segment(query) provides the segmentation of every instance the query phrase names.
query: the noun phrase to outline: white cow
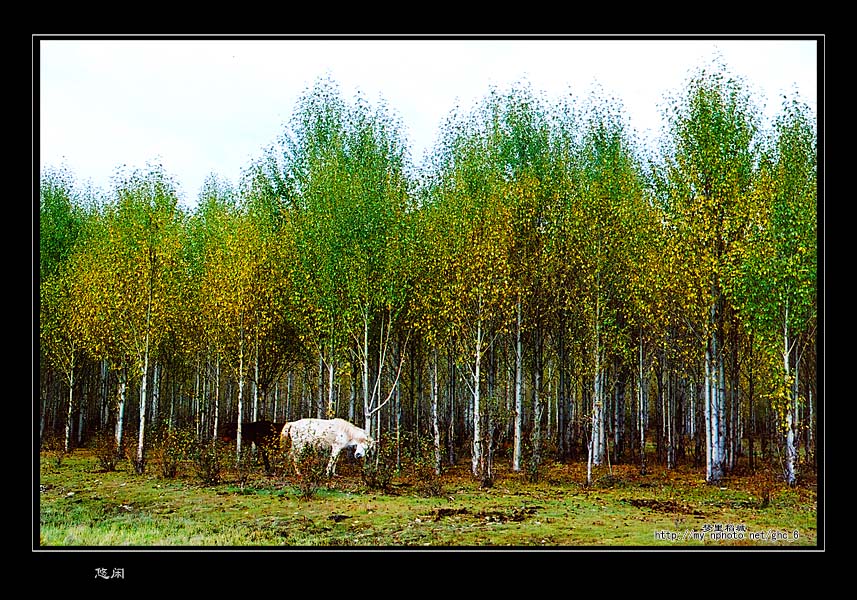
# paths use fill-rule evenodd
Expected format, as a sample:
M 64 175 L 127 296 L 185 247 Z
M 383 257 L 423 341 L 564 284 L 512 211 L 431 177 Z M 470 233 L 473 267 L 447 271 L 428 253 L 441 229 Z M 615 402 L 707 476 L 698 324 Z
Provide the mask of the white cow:
M 368 435 L 366 431 L 343 419 L 338 418 L 330 419 L 303 418 L 299 420 L 285 423 L 281 433 L 281 439 L 284 444 L 287 438 L 291 438 L 291 447 L 290 452 L 296 471 L 300 476 L 298 465 L 298 457 L 303 448 L 308 444 L 321 448 L 330 449 L 330 457 L 327 467 L 327 475 L 334 475 L 337 458 L 342 449 L 350 446 L 355 448 L 355 457 L 360 458 L 364 456 L 369 448 L 374 444 L 374 440 Z

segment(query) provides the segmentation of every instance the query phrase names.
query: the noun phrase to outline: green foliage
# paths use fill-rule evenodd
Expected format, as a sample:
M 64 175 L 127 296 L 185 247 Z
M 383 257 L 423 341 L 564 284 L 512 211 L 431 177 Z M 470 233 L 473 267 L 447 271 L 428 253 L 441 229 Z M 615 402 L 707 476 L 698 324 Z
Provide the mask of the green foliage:
M 171 479 L 176 477 L 182 463 L 193 459 L 197 450 L 197 442 L 195 434 L 190 429 L 164 429 L 155 435 L 155 441 L 149 455 L 150 461 L 154 462 L 161 477 Z
M 97 434 L 95 438 L 95 452 L 100 468 L 106 472 L 110 472 L 115 471 L 121 457 L 116 441 L 115 435 L 109 431 L 102 431 Z
M 531 483 L 537 483 L 542 479 L 544 472 L 544 464 L 541 458 L 542 453 L 539 450 L 537 453 L 532 434 L 526 437 L 524 445 L 524 458 L 523 471 L 525 479 Z
M 220 403 L 238 380 L 246 391 L 255 383 L 263 403 L 286 369 L 315 372 L 320 357 L 331 372 L 330 398 L 352 386 L 365 394 L 365 414 L 377 409 L 393 379 L 390 367 L 416 337 L 420 352 L 451 350 L 473 400 L 490 403 L 483 359 L 490 346 L 502 368 L 512 368 L 519 304 L 526 376 L 548 366 L 539 392 L 555 391 L 560 370 L 566 378 L 563 396 L 576 409 L 590 401 L 579 390 L 592 386 L 593 370 L 609 365 L 608 388 L 644 353 L 645 370 L 657 351 L 688 390 L 698 380 L 706 340 L 716 331 L 723 360 L 735 359 L 741 411 L 753 378 L 756 407 L 771 408 L 781 421 L 787 407 L 806 398 L 784 374 L 783 351 L 794 367 L 798 350 L 812 348 L 817 309 L 817 138 L 813 114 L 796 99 L 786 97 L 771 133 L 761 130 L 759 112 L 743 82 L 718 63 L 695 72 L 664 114 L 667 127 L 659 155 L 651 155 L 648 168 L 619 103 L 596 92 L 578 108 L 573 98 L 553 106 L 525 85 L 490 92 L 472 113 L 451 113 L 425 169 L 414 177 L 400 121 L 386 105 L 371 106 L 362 95 L 347 103 L 335 82 L 320 80 L 301 97 L 281 141 L 250 166 L 238 187 L 210 176 L 191 215 L 180 209 L 174 182 L 160 165 L 118 174 L 107 203 L 77 190 L 67 170 L 45 172 L 40 183 L 39 347 L 46 395 L 87 388 L 73 378 L 103 358 L 112 369 L 131 368 L 130 390 L 141 383 L 146 358 L 163 360 L 178 398 L 186 398 L 207 365 L 222 365 Z M 395 444 L 386 442 L 375 459 L 365 461 L 367 485 L 381 490 L 390 485 L 389 453 Z M 165 478 L 174 477 L 183 442 L 161 439 L 152 453 Z M 204 481 L 218 481 L 224 461 L 197 448 L 185 451 Z M 421 440 L 406 461 L 428 495 L 436 492 Z M 541 479 L 539 457 L 525 465 L 532 482 Z M 205 377 L 197 398 L 210 403 L 212 380 Z M 501 414 L 494 420 L 507 426 L 513 415 Z M 66 390 L 54 382 L 54 372 L 62 373 Z
M 61 467 L 67 454 L 64 441 L 62 437 L 55 435 L 49 435 L 44 438 L 41 443 L 41 448 L 51 459 L 52 464 L 57 468 Z
M 413 480 L 417 492 L 424 496 L 433 497 L 443 496 L 444 492 L 441 476 L 435 471 L 434 443 L 432 438 L 428 436 L 413 437 L 415 439 L 407 439 L 411 436 L 406 436 L 400 442 L 403 449 L 403 474 Z
M 220 481 L 226 466 L 231 456 L 230 449 L 217 440 L 209 441 L 211 442 L 196 440 L 191 447 L 191 457 L 195 473 L 201 482 L 207 485 L 215 485 Z
M 45 170 L 40 178 L 39 230 L 39 282 L 44 281 L 54 274 L 67 259 L 77 243 L 86 237 L 86 232 L 88 217 L 82 196 L 75 188 L 74 178 L 67 168 Z
M 391 487 L 397 466 L 396 455 L 396 441 L 394 435 L 389 432 L 384 432 L 372 450 L 364 459 L 361 474 L 363 483 L 370 489 L 388 491 Z
M 297 462 L 300 473 L 297 477 L 299 496 L 302 500 L 311 500 L 323 486 L 329 482 L 330 478 L 326 470 L 330 455 L 330 451 L 311 444 L 306 444 L 297 455 Z
M 786 99 L 781 112 L 776 119 L 773 138 L 764 158 L 754 199 L 758 207 L 751 222 L 752 226 L 743 244 L 735 249 L 729 265 L 733 283 L 729 290 L 748 326 L 767 339 L 780 337 L 784 328 L 797 332 L 804 330 L 814 317 L 817 280 L 817 143 L 808 107 L 792 99 Z

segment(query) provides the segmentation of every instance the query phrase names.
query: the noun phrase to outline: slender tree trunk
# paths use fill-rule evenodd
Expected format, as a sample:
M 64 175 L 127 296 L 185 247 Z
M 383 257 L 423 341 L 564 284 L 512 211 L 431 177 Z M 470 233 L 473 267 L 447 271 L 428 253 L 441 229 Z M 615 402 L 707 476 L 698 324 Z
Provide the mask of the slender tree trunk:
M 591 439 L 592 449 L 592 455 L 591 459 L 594 465 L 601 465 L 605 459 L 606 444 L 605 433 L 605 416 L 603 396 L 603 375 L 601 365 L 601 353 L 596 341 L 595 364 L 595 372 L 593 388 L 592 415 L 592 421 L 591 425 L 592 433 Z
M 322 349 L 319 347 L 318 378 L 317 402 L 316 407 L 316 418 L 323 418 L 324 414 L 324 362 Z
M 748 462 L 751 473 L 755 471 L 755 451 L 754 444 L 757 431 L 756 422 L 756 415 L 754 387 L 755 387 L 754 375 L 755 369 L 751 367 L 749 370 L 748 379 L 749 424 L 748 427 Z M 752 340 L 751 345 L 752 348 Z
M 569 453 L 567 433 L 569 428 L 568 392 L 567 379 L 565 360 L 565 352 L 563 323 L 560 323 L 558 334 L 558 365 L 557 414 L 557 442 L 559 453 L 559 459 L 564 460 L 567 458 Z
M 400 386 L 398 380 L 393 383 L 394 395 L 395 431 L 396 441 L 396 457 L 397 473 L 401 471 L 401 417 L 402 407 Z M 402 355 L 402 351 L 401 347 L 397 345 L 397 353 L 398 355 L 396 360 L 397 364 L 401 364 Z
M 68 394 L 67 411 L 65 423 L 64 442 L 64 452 L 67 453 L 71 450 L 71 438 L 72 428 L 73 408 L 74 386 L 74 373 L 75 353 L 72 349 L 67 378 L 68 384 Z
M 48 403 L 48 396 L 45 390 L 42 390 L 42 393 L 40 395 L 40 406 L 41 410 L 40 415 L 40 431 L 39 435 L 40 447 L 43 442 L 44 436 L 44 431 L 46 422 L 46 418 Z
M 193 421 L 195 429 L 195 434 L 198 439 L 201 438 L 201 421 L 198 408 L 199 403 L 201 371 L 200 357 L 197 355 L 192 403 L 191 407 L 192 409 Z
M 794 416 L 794 427 L 796 440 L 795 445 L 795 452 L 796 474 L 799 472 L 801 463 L 800 456 L 800 444 L 806 442 L 802 440 L 801 431 L 802 430 L 801 423 L 801 412 L 799 402 L 800 367 L 801 359 L 801 353 L 797 352 L 795 356 L 794 379 L 792 389 L 792 409 Z
M 89 384 L 88 378 L 84 380 L 83 388 L 80 395 L 81 399 L 81 405 L 78 409 L 77 414 L 76 444 L 77 448 L 83 445 L 83 436 L 85 425 L 87 408 L 84 403 L 89 394 L 87 394 L 87 388 Z
M 665 347 L 664 352 L 664 367 L 662 373 L 662 378 L 664 381 L 661 387 L 663 398 L 664 415 L 667 468 L 672 469 L 676 467 L 675 436 L 675 417 L 674 394 L 671 384 L 670 367 L 667 356 L 667 350 Z
M 595 328 L 594 343 L 594 368 L 592 414 L 591 425 L 591 460 L 594 465 L 601 465 L 605 459 L 606 445 L 604 399 L 603 393 L 602 352 L 600 334 L 600 297 L 599 286 L 600 276 L 597 274 L 596 285 L 596 290 L 594 324 Z
M 334 380 L 335 364 L 333 352 L 333 346 L 331 342 L 331 346 L 329 350 L 328 371 L 328 396 L 326 414 L 326 418 L 330 419 L 334 417 L 336 412 L 335 407 L 335 395 Z
M 289 371 L 287 382 L 287 395 L 286 400 L 284 417 L 284 421 L 291 421 L 292 409 L 291 402 L 294 386 L 294 371 Z
M 791 486 L 795 485 L 797 477 L 796 472 L 795 421 L 796 397 L 794 384 L 790 379 L 790 351 L 788 323 L 788 304 L 786 304 L 783 332 L 783 355 L 785 379 L 785 387 L 788 391 L 788 397 L 785 409 L 786 427 L 786 466 L 785 471 L 787 483 Z
M 638 401 L 637 424 L 640 449 L 640 473 L 644 475 L 647 469 L 646 460 L 646 419 L 645 394 L 646 380 L 644 370 L 642 329 L 641 328 L 638 352 Z
M 139 420 L 138 439 L 135 466 L 137 474 L 143 474 L 145 470 L 145 431 L 146 425 L 148 368 L 149 358 L 149 342 L 148 325 L 145 338 L 144 357 L 141 373 L 140 406 L 139 415 Z
M 718 349 L 715 334 L 712 334 L 705 360 L 705 410 L 706 432 L 706 482 L 713 483 L 720 481 L 724 474 L 722 447 L 723 428 L 722 421 L 721 369 L 719 368 L 720 362 L 717 357 Z
M 215 361 L 215 377 L 214 412 L 214 423 L 213 427 L 214 431 L 214 439 L 217 440 L 219 429 L 219 414 L 220 410 L 219 406 L 220 390 L 220 356 L 218 352 Z
M 716 362 L 717 366 L 717 388 L 716 393 L 718 417 L 717 418 L 717 457 L 719 464 L 720 477 L 725 475 L 727 466 L 726 459 L 727 428 L 726 413 L 725 361 L 723 355 L 722 346 L 720 346 L 721 350 L 718 358 Z
M 252 422 L 257 422 L 259 419 L 259 396 L 258 392 L 259 388 L 259 338 L 258 313 L 256 316 L 256 326 L 254 350 L 255 357 L 254 360 L 254 377 L 253 394 L 252 417 Z
M 519 293 L 517 304 L 516 336 L 515 355 L 515 398 L 514 403 L 515 409 L 513 451 L 513 460 L 512 469 L 517 472 L 521 470 L 522 440 L 523 408 L 522 385 L 523 370 L 522 349 L 522 310 L 520 294 Z
M 244 387 L 244 340 L 243 313 L 239 325 L 239 360 L 237 414 L 236 441 L 236 465 L 240 465 L 241 460 L 243 422 L 244 418 L 244 403 L 243 399 Z
M 139 417 L 138 439 L 135 465 L 135 469 L 138 474 L 143 474 L 145 470 L 145 433 L 146 421 L 147 399 L 148 345 L 148 334 L 146 337 L 146 348 L 141 374 L 140 404 Z
M 448 413 L 449 417 L 448 422 L 447 449 L 448 447 L 448 460 L 450 465 L 454 465 L 456 461 L 455 450 L 455 445 L 456 441 L 455 430 L 456 415 L 455 414 L 455 391 L 456 369 L 450 347 L 447 350 L 448 396 Z
M 360 376 L 356 353 L 352 350 L 351 352 L 352 360 L 351 383 L 348 412 L 348 420 L 353 423 L 355 419 L 356 402 L 358 387 L 358 380 Z
M 161 366 L 160 361 L 156 360 L 154 366 L 152 388 L 152 415 L 151 413 L 152 426 L 157 432 L 159 421 L 159 411 L 160 389 L 160 378 Z
M 441 442 L 440 427 L 438 411 L 438 351 L 436 345 L 433 349 L 431 375 L 431 416 L 433 432 L 434 448 L 434 465 L 436 474 L 440 476 L 442 463 L 441 454 Z
M 477 330 L 475 360 L 475 368 L 473 372 L 473 386 L 472 390 L 473 404 L 472 422 L 473 426 L 472 455 L 472 474 L 476 477 L 481 476 L 482 446 L 480 422 L 480 389 L 481 385 L 480 376 L 482 348 L 482 322 L 481 317 L 477 321 Z
M 278 421 L 281 410 L 282 404 L 280 403 L 279 392 L 279 385 L 280 381 L 278 380 L 274 382 L 274 399 L 272 415 L 272 421 Z
M 117 393 L 118 397 L 117 416 L 115 427 L 115 436 L 117 453 L 121 455 L 124 429 L 124 417 L 127 382 L 127 372 L 124 366 L 119 370 L 118 379 L 118 388 Z
M 808 423 L 807 436 L 807 451 L 811 458 L 815 456 L 814 438 L 813 433 L 814 425 L 812 399 L 812 389 L 808 389 L 807 397 L 808 401 L 808 410 L 807 419 Z
M 101 359 L 100 380 L 100 394 L 101 400 L 100 427 L 106 427 L 109 420 L 110 413 L 109 390 L 109 367 L 106 359 Z
M 534 332 L 535 341 L 534 348 L 533 389 L 533 417 L 532 440 L 532 460 L 534 469 L 538 468 L 541 462 L 542 421 L 543 411 L 543 405 L 541 393 L 542 377 L 542 353 L 542 335 L 541 326 L 539 323 Z
M 364 313 L 363 322 L 364 320 L 363 337 L 363 407 L 364 429 L 371 432 L 371 406 L 373 398 L 370 398 L 369 375 L 369 368 L 370 364 L 369 357 L 369 325 L 368 314 Z
M 584 380 L 583 385 L 581 403 L 582 401 L 582 414 L 587 415 L 586 419 L 588 422 L 588 434 L 586 447 L 587 455 L 587 485 L 592 484 L 592 471 L 594 451 L 594 439 L 597 429 L 594 405 L 594 398 L 588 398 L 585 389 L 586 384 Z M 586 425 L 582 424 L 581 429 L 586 436 Z M 593 386 L 590 390 L 594 389 L 594 383 Z

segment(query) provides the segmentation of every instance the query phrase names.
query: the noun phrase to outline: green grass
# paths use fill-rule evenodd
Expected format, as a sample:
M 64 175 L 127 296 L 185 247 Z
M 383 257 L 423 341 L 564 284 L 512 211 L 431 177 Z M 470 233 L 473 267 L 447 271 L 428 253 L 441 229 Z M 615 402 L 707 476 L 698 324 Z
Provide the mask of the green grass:
M 390 493 L 370 490 L 361 483 L 357 465 L 340 464 L 337 476 L 310 500 L 301 499 L 294 475 L 265 477 L 259 469 L 244 488 L 229 473 L 219 485 L 201 485 L 188 468 L 175 479 L 161 479 L 154 474 L 138 475 L 124 462 L 113 472 L 99 472 L 96 458 L 86 450 L 78 450 L 59 465 L 44 455 L 40 465 L 39 514 L 41 547 L 178 547 L 182 546 L 393 547 L 565 547 L 588 546 L 637 547 L 718 546 L 816 546 L 816 491 L 811 484 L 792 489 L 766 475 L 730 478 L 718 487 L 704 484 L 702 473 L 683 468 L 640 476 L 633 466 L 614 465 L 612 477 L 603 473 L 592 487 L 585 486 L 585 465 L 550 465 L 539 483 L 528 483 L 522 475 L 500 470 L 493 488 L 482 489 L 468 476 L 464 462 L 442 476 L 443 496 L 421 497 L 407 480 L 397 478 Z M 732 539 L 715 539 L 716 529 L 732 531 Z M 773 540 L 768 532 L 775 532 L 786 538 Z

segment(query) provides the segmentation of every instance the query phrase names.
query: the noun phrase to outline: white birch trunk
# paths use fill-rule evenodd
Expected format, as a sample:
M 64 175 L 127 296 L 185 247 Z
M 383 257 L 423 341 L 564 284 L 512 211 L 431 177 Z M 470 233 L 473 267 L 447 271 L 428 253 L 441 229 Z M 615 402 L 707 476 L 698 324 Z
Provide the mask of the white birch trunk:
M 354 423 L 358 385 L 357 381 L 360 374 L 359 373 L 356 358 L 356 354 L 352 348 L 351 352 L 352 364 L 351 381 L 348 411 L 348 420 Z
M 328 363 L 328 397 L 326 413 L 326 418 L 329 419 L 335 417 L 335 406 L 334 381 L 335 363 L 333 357 L 333 349 L 331 343 L 330 353 Z
M 532 441 L 533 463 L 536 468 L 541 464 L 541 455 L 540 455 L 542 436 L 542 428 L 541 423 L 544 409 L 542 405 L 542 400 L 540 392 L 542 371 L 540 340 L 538 339 L 541 334 L 538 330 L 536 333 L 537 342 L 536 342 L 533 378 L 533 424 Z
M 145 336 L 144 357 L 141 373 L 140 407 L 139 416 L 139 421 L 138 440 L 136 456 L 136 471 L 140 474 L 144 473 L 145 466 L 144 462 L 145 446 L 145 433 L 146 421 L 147 399 L 147 378 L 149 358 L 149 341 L 148 324 L 147 327 L 147 332 Z
M 713 439 L 712 396 L 712 384 L 711 361 L 710 350 L 706 348 L 704 370 L 704 397 L 703 401 L 705 426 L 706 452 L 706 481 L 711 483 L 714 479 L 714 457 L 713 453 L 714 449 Z
M 441 445 L 440 428 L 438 410 L 438 356 L 436 345 L 433 350 L 433 360 L 431 378 L 431 417 L 433 430 L 434 444 L 434 461 L 435 473 L 441 475 Z
M 520 296 L 519 294 L 517 305 L 517 315 L 515 379 L 515 399 L 514 444 L 512 469 L 517 472 L 521 470 L 522 446 L 523 400 L 522 395 L 522 375 L 523 371 L 522 356 L 522 309 Z
M 215 439 L 217 439 L 219 428 L 219 412 L 220 370 L 220 357 L 218 353 L 216 358 L 215 375 L 214 423 L 214 433 Z
M 277 421 L 277 418 L 279 406 L 279 381 L 274 381 L 274 394 L 272 414 L 272 421 Z
M 317 402 L 316 409 L 316 418 L 324 418 L 323 412 L 324 402 L 324 362 L 322 349 L 319 346 L 318 380 Z
M 160 363 L 156 359 L 153 372 L 152 397 L 152 424 L 157 430 L 160 394 L 160 372 L 161 368 Z
M 138 437 L 135 467 L 139 475 L 143 473 L 145 467 L 144 462 L 144 448 L 147 402 L 147 382 L 148 360 L 148 348 L 144 356 L 143 366 L 141 370 L 141 378 L 140 401 Z M 146 346 L 148 346 L 148 336 L 146 336 Z
M 796 479 L 795 415 L 796 403 L 795 387 L 793 383 L 789 381 L 790 377 L 790 362 L 789 358 L 790 354 L 788 323 L 788 303 L 786 307 L 784 322 L 783 335 L 784 344 L 783 353 L 784 369 L 786 386 L 789 391 L 789 397 L 785 407 L 786 427 L 786 477 L 787 483 L 791 486 L 795 485 Z
M 257 314 L 256 326 L 257 328 L 255 340 L 255 347 L 254 374 L 253 397 L 252 418 L 253 422 L 257 422 L 259 419 L 258 413 L 259 409 L 258 387 L 259 375 L 259 344 L 258 321 L 258 316 Z
M 726 471 L 726 370 L 723 363 L 723 355 L 721 351 L 719 358 L 714 362 L 717 366 L 717 393 L 715 397 L 717 401 L 717 467 L 718 479 L 722 478 Z
M 393 384 L 394 396 L 395 425 L 396 447 L 396 458 L 397 472 L 401 472 L 401 414 L 402 410 L 401 401 L 401 391 L 397 380 L 397 382 Z
M 369 375 L 369 350 L 368 327 L 368 315 L 364 314 L 363 349 L 363 405 L 364 427 L 366 431 L 371 433 L 372 414 L 371 409 L 372 398 L 370 400 Z
M 195 433 L 198 439 L 201 434 L 201 425 L 200 420 L 198 417 L 199 413 L 198 411 L 200 383 L 201 372 L 199 355 L 198 355 L 196 366 L 194 384 L 194 388 L 192 404 L 194 419 Z
M 595 359 L 595 373 L 593 389 L 592 424 L 592 461 L 594 465 L 602 465 L 605 455 L 605 437 L 603 391 L 603 375 L 601 372 L 601 358 L 598 340 L 596 342 Z M 596 326 L 596 340 L 598 335 Z
M 480 316 L 477 322 L 477 331 L 475 361 L 473 395 L 473 414 L 472 418 L 473 424 L 472 463 L 472 471 L 473 475 L 478 477 L 480 474 L 480 464 L 482 457 L 482 448 L 480 418 L 480 380 L 482 332 L 482 321 Z
M 669 374 L 668 369 L 665 374 L 666 380 L 664 387 L 664 396 L 666 431 L 667 455 L 667 469 L 675 468 L 675 453 L 673 435 L 673 422 L 674 418 Z
M 73 406 L 74 372 L 74 352 L 72 349 L 69 368 L 67 379 L 69 387 L 64 440 L 64 450 L 66 454 L 70 451 L 70 445 L 72 424 Z
M 591 436 L 591 460 L 594 465 L 600 465 L 604 462 L 606 440 L 605 435 L 605 422 L 603 392 L 603 382 L 601 361 L 600 332 L 600 273 L 596 272 L 595 295 L 594 334 L 594 370 Z
M 127 382 L 127 375 L 124 366 L 120 371 L 118 377 L 118 396 L 117 419 L 115 427 L 115 436 L 117 453 L 121 453 L 122 447 L 124 424 L 124 417 L 125 401 Z
M 109 404 L 108 400 L 109 396 L 108 381 L 108 364 L 106 359 L 102 359 L 101 364 L 100 391 L 101 399 L 100 426 L 105 426 L 109 419 Z
M 706 390 L 705 407 L 707 454 L 706 480 L 710 483 L 720 481 L 724 474 L 725 434 L 725 409 L 724 404 L 722 363 L 717 357 L 717 344 L 712 333 L 712 350 L 706 352 Z
M 640 445 L 641 471 L 642 475 L 646 473 L 646 453 L 645 416 L 645 407 L 644 396 L 645 380 L 643 360 L 643 351 L 642 330 L 639 342 L 638 383 L 638 414 L 637 414 Z
M 587 446 L 587 485 L 591 485 L 592 481 L 592 474 L 593 452 L 594 431 L 595 427 L 594 421 L 595 417 L 594 410 L 592 413 L 592 422 L 590 435 L 589 442 Z
M 287 384 L 287 393 L 285 410 L 284 415 L 284 421 L 288 421 L 291 420 L 291 415 L 292 411 L 291 402 L 293 388 L 294 382 L 294 372 L 290 371 L 288 375 Z
M 242 437 L 244 404 L 243 400 L 244 384 L 244 341 L 243 314 L 239 328 L 239 362 L 238 385 L 238 402 L 237 407 L 238 411 L 236 433 L 236 464 L 240 464 L 242 444 Z

